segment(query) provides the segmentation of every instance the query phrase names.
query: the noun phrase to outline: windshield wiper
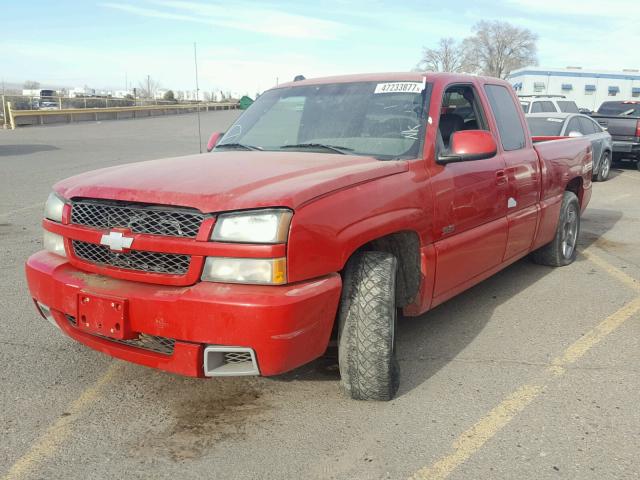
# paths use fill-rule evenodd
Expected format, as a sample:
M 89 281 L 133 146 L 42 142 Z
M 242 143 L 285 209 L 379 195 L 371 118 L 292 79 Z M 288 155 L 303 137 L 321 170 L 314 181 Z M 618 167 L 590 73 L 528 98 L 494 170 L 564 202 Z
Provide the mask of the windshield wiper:
M 278 147 L 281 149 L 303 149 L 307 148 L 312 149 L 316 149 L 320 148 L 342 154 L 353 151 L 354 149 L 348 147 L 332 145 L 328 144 L 316 143 L 302 143 L 298 144 L 285 145 Z
M 256 151 L 261 151 L 265 150 L 261 147 L 260 147 L 249 145 L 238 143 L 225 143 L 227 144 L 222 144 L 216 145 L 215 149 L 222 148 L 227 148 L 238 149 Z

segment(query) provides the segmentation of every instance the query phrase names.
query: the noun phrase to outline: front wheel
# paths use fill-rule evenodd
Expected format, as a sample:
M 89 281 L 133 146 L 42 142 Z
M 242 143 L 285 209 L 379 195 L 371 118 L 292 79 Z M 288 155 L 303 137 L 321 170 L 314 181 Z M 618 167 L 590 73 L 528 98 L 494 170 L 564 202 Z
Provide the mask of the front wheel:
M 604 152 L 602 156 L 598 172 L 594 176 L 595 181 L 603 182 L 607 180 L 609 176 L 612 161 L 611 158 L 611 154 L 608 152 Z
M 539 264 L 557 267 L 571 264 L 576 259 L 577 251 L 576 247 L 580 228 L 580 207 L 577 196 L 572 192 L 566 191 L 563 196 L 559 219 L 554 239 L 548 244 L 531 253 L 531 257 L 534 262 Z
M 343 289 L 339 314 L 338 349 L 342 389 L 352 398 L 359 400 L 391 400 L 397 391 L 399 384 L 399 368 L 395 353 L 397 316 L 396 309 L 396 282 L 397 260 L 395 256 L 386 252 L 368 251 L 355 254 L 348 262 L 344 272 Z

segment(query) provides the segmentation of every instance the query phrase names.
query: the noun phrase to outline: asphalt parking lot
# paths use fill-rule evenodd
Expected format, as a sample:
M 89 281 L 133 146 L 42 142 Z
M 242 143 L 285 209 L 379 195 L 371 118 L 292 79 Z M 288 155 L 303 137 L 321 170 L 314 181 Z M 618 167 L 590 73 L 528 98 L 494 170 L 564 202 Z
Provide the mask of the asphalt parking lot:
M 591 203 L 583 218 L 578 262 L 556 270 L 523 260 L 419 318 L 401 320 L 398 344 L 402 381 L 397 399 L 385 404 L 349 401 L 340 394 L 335 357 L 331 354 L 308 366 L 279 378 L 187 379 L 114 360 L 62 336 L 36 313 L 25 284 L 22 265 L 28 256 L 41 248 L 41 207 L 55 181 L 85 171 L 111 165 L 198 152 L 196 116 L 27 128 L 0 132 L 0 383 L 0 479 L 126 478 L 317 479 L 439 478 L 468 479 L 638 478 L 640 467 L 640 347 L 640 171 L 615 167 L 608 182 L 595 184 Z M 202 115 L 203 139 L 212 131 L 225 129 L 238 112 L 212 112 Z

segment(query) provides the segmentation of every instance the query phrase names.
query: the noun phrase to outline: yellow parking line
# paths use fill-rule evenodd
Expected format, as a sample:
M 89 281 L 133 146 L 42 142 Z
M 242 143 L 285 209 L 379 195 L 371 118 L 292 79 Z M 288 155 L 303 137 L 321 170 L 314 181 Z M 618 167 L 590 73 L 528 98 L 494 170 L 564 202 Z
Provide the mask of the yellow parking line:
M 109 383 L 121 367 L 121 363 L 115 361 L 96 382 L 88 388 L 73 402 L 67 411 L 69 415 L 61 417 L 33 444 L 29 451 L 19 458 L 1 480 L 17 480 L 23 478 L 39 463 L 53 456 L 58 448 L 72 432 L 72 426 L 82 412 L 91 404 L 96 401 L 105 385 Z
M 418 471 L 412 476 L 412 480 L 420 480 L 427 479 L 431 480 L 444 479 L 450 475 L 452 471 L 469 458 L 538 396 L 542 389 L 540 385 L 524 385 L 505 399 L 487 415 L 460 436 L 453 444 L 454 451 L 433 464 Z
M 593 253 L 591 250 L 588 249 L 581 252 L 587 259 L 601 268 L 611 276 L 632 289 L 640 292 L 640 282 L 630 276 L 600 257 Z
M 565 367 L 574 363 L 593 347 L 622 325 L 626 321 L 640 311 L 640 297 L 639 296 L 608 317 L 566 349 L 543 373 L 541 380 L 538 384 L 528 384 L 521 387 L 507 397 L 484 417 L 457 438 L 452 445 L 452 451 L 432 464 L 417 471 L 410 479 L 414 480 L 443 480 L 480 449 L 534 400 L 543 391 L 548 375 L 559 376 L 565 373 Z M 588 259 L 618 280 L 637 291 L 640 291 L 640 286 L 636 280 L 599 257 L 589 252 L 583 252 Z

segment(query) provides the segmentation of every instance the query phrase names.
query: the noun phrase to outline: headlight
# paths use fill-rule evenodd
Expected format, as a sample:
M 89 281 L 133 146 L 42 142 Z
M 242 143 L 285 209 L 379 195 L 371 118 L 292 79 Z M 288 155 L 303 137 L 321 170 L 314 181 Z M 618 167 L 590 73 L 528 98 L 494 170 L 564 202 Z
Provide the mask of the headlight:
M 64 257 L 66 256 L 64 244 L 64 239 L 61 235 L 45 230 L 44 232 L 43 243 L 44 249 L 50 252 Z
M 205 262 L 203 273 L 201 279 L 204 281 L 211 281 L 227 283 L 262 284 L 279 285 L 286 283 L 286 258 L 268 259 L 242 258 L 212 257 L 208 257 Z
M 47 200 L 45 205 L 44 214 L 45 218 L 58 222 L 62 222 L 63 210 L 66 202 L 60 197 L 56 193 L 52 192 L 49 196 Z
M 286 242 L 292 215 L 291 210 L 281 209 L 264 209 L 219 215 L 216 221 L 211 240 L 227 242 L 258 243 L 265 243 L 269 244 Z

